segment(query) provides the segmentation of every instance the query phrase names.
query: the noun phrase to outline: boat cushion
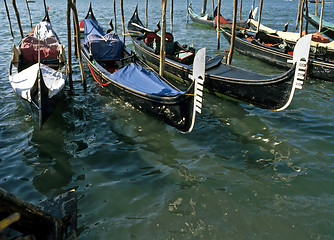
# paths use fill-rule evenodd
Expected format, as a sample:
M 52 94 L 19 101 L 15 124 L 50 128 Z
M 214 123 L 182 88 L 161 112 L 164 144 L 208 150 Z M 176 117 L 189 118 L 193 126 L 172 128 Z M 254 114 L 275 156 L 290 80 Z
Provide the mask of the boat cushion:
M 161 39 L 160 36 L 159 36 L 154 32 L 146 32 L 144 36 L 145 42 L 145 43 L 149 43 L 155 41 L 153 40 L 158 41 L 160 42 Z
M 140 92 L 152 95 L 163 96 L 176 96 L 184 93 L 172 87 L 164 81 L 155 73 L 144 68 L 134 63 L 131 63 L 126 66 L 112 74 L 111 77 L 112 79 L 122 85 Z
M 85 41 L 84 45 L 88 47 L 90 52 L 95 60 L 112 60 L 119 59 L 123 58 L 124 43 L 120 40 L 117 34 L 113 33 L 106 34 L 103 29 L 99 26 L 97 21 L 92 19 L 85 19 L 84 23 L 85 29 L 84 34 L 85 32 Z
M 315 32 L 317 33 L 313 33 L 312 36 L 312 41 L 317 42 L 324 43 L 328 43 L 330 42 L 328 38 L 323 36 L 320 32 Z M 304 33 L 303 31 L 303 35 L 305 35 Z
M 39 42 L 38 38 L 31 36 L 27 36 L 22 39 L 22 40 L 20 48 L 21 48 L 21 53 L 22 59 L 23 61 L 34 62 L 38 62 L 38 56 Z M 44 40 L 40 40 L 40 53 L 41 61 L 57 59 L 59 54 L 59 45 L 57 40 L 55 36 L 51 36 L 53 37 L 49 37 L 42 39 Z
M 144 40 L 147 46 L 151 47 L 152 48 L 157 52 L 161 51 L 160 50 L 160 45 L 161 37 L 154 32 L 146 32 L 144 36 Z M 174 42 L 173 35 L 170 33 L 166 33 L 166 52 L 169 56 L 170 55 L 174 53 Z

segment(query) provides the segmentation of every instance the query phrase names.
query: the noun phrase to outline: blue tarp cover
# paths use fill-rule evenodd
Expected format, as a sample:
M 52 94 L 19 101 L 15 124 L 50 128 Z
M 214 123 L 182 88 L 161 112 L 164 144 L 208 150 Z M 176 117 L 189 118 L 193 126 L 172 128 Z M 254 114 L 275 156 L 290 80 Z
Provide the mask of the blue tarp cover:
M 117 34 L 113 33 L 106 34 L 103 29 L 99 26 L 97 21 L 92 19 L 85 19 L 84 22 L 85 45 L 90 49 L 92 55 L 95 60 L 108 60 L 119 59 L 123 58 L 123 52 L 124 44 L 119 38 Z
M 131 63 L 119 70 L 114 73 L 111 78 L 115 81 L 129 88 L 145 93 L 153 95 L 162 96 L 176 96 L 184 93 L 173 88 L 161 79 L 157 74 L 133 63 Z

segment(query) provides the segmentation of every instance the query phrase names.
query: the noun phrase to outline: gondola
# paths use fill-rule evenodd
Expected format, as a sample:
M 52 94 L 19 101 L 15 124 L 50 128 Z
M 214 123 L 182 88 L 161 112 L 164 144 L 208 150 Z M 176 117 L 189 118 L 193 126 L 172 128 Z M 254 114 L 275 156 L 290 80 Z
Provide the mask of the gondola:
M 256 33 L 248 31 L 239 32 L 237 37 L 235 46 L 236 50 L 243 54 L 257 58 L 277 67 L 288 68 L 289 66 L 285 61 L 292 58 L 291 54 L 296 42 L 300 37 L 299 33 L 276 31 L 261 24 L 259 33 Z M 309 64 L 308 71 L 308 75 L 310 77 L 327 81 L 334 81 L 334 41 L 330 42 L 326 41 L 317 34 L 313 34 L 311 43 Z M 224 37 L 229 41 L 231 35 L 227 29 L 223 33 Z M 253 20 L 250 21 L 250 26 L 256 30 L 257 22 Z
M 334 40 L 334 24 L 326 21 L 324 20 L 322 20 L 322 24 L 321 33 L 322 33 L 330 38 Z M 308 14 L 307 16 L 305 13 L 304 17 L 308 19 L 309 23 L 311 23 L 315 28 L 319 29 L 320 19 L 320 17 L 309 13 Z
M 191 3 L 188 7 L 188 11 L 189 15 L 193 22 L 208 26 L 215 27 L 217 26 L 217 7 L 214 12 L 215 16 L 215 17 L 209 14 L 199 14 L 195 12 L 192 8 L 192 7 Z M 220 13 L 220 26 L 225 27 L 231 27 L 231 22 L 229 19 L 225 19 Z M 238 21 L 237 24 L 238 28 L 239 27 L 245 28 L 247 25 L 247 21 Z
M 312 34 L 311 49 L 311 54 L 316 52 L 315 51 L 314 47 L 318 48 L 318 51 L 321 51 L 321 49 L 327 49 L 327 57 L 332 57 L 330 58 L 334 59 L 334 41 L 330 41 L 329 39 L 318 32 L 316 32 Z M 264 24 L 260 24 L 260 28 L 259 26 L 260 31 L 264 32 L 267 34 L 272 35 L 270 36 L 276 38 L 278 37 L 287 42 L 288 44 L 295 45 L 297 41 L 300 37 L 300 33 L 294 32 L 290 32 L 286 30 L 282 31 L 276 30 L 263 25 Z M 255 19 L 249 19 L 249 24 L 252 29 L 257 30 L 258 25 L 258 21 L 253 20 Z
M 206 80 L 204 86 L 211 93 L 223 97 L 247 103 L 262 108 L 276 111 L 285 109 L 289 104 L 293 96 L 296 83 L 294 76 L 297 64 L 292 65 L 288 71 L 280 75 L 273 76 L 271 75 L 264 75 L 247 71 L 240 68 L 222 63 L 223 57 L 219 55 L 213 58 L 207 57 L 205 78 Z M 146 61 L 154 66 L 159 66 L 159 62 L 160 58 L 158 48 L 160 43 L 159 41 L 160 37 L 156 33 L 145 28 L 138 15 L 138 8 L 136 8 L 131 19 L 128 23 L 128 31 L 137 54 Z M 191 58 L 194 53 L 194 49 L 188 49 L 182 48 L 178 42 L 174 42 L 172 34 L 166 34 L 167 41 L 166 50 L 167 55 L 165 69 L 174 79 L 180 78 L 186 80 L 186 82 L 191 83 L 191 79 L 186 78 L 192 71 L 191 61 L 187 61 L 187 58 Z M 308 49 L 301 49 L 308 56 Z
M 137 57 L 133 52 L 129 52 L 122 41 L 118 38 L 117 34 L 107 31 L 107 33 L 100 27 L 93 13 L 91 4 L 89 10 L 85 19 L 81 21 L 79 28 L 83 30 L 82 47 L 82 53 L 84 58 L 87 62 L 89 69 L 93 77 L 102 88 L 107 88 L 111 93 L 127 102 L 131 103 L 135 107 L 140 110 L 146 112 L 179 130 L 184 133 L 191 132 L 194 126 L 196 111 L 201 112 L 202 93 L 201 89 L 204 79 L 204 67 L 205 61 L 202 59 L 205 55 L 205 48 L 201 53 L 196 56 L 194 64 L 194 72 L 202 71 L 203 73 L 194 74 L 194 83 L 185 91 L 180 90 L 165 79 L 157 75 L 154 70 Z
M 42 21 L 31 29 L 27 35 L 22 39 L 18 47 L 13 46 L 13 54 L 9 68 L 9 81 L 13 89 L 28 112 L 38 124 L 40 129 L 56 107 L 63 90 L 67 76 L 67 72 L 64 46 L 60 44 L 60 41 L 52 26 L 47 12 L 46 15 Z

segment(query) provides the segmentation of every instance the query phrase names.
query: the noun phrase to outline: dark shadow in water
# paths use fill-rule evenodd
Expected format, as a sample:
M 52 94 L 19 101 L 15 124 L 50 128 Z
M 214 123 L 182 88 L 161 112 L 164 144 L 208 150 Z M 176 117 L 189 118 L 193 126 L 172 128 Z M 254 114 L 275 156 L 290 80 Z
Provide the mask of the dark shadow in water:
M 64 149 L 65 141 L 64 142 L 68 124 L 63 117 L 62 114 L 65 108 L 68 103 L 68 99 L 62 99 L 59 103 L 54 112 L 45 124 L 41 132 L 35 123 L 35 128 L 32 133 L 32 136 L 28 144 L 34 147 L 30 149 L 34 152 L 29 151 L 25 152 L 26 164 L 34 167 L 36 174 L 33 180 L 33 184 L 37 190 L 48 197 L 53 197 L 69 190 L 69 188 L 66 188 L 72 180 L 74 173 L 71 168 L 70 159 L 73 157 Z
M 219 149 L 219 145 L 214 142 L 208 143 L 208 147 L 211 145 L 217 145 L 216 149 L 218 154 L 226 157 L 226 159 L 238 162 L 239 160 L 247 164 L 242 168 L 248 168 L 261 169 L 271 167 L 274 162 L 281 159 L 287 160 L 289 157 L 289 152 L 291 147 L 287 141 L 280 139 L 266 122 L 266 120 L 277 122 L 286 117 L 286 113 L 289 109 L 284 112 L 276 112 L 268 111 L 241 103 L 235 102 L 217 97 L 210 96 L 206 98 L 208 109 L 204 112 L 203 121 L 208 122 L 212 121 L 215 123 L 210 126 L 210 123 L 206 124 L 207 131 L 214 132 L 221 135 L 221 142 L 220 146 L 226 146 Z M 207 144 L 198 142 L 197 144 Z M 234 157 L 230 159 L 229 156 Z M 229 150 L 229 144 L 231 147 Z

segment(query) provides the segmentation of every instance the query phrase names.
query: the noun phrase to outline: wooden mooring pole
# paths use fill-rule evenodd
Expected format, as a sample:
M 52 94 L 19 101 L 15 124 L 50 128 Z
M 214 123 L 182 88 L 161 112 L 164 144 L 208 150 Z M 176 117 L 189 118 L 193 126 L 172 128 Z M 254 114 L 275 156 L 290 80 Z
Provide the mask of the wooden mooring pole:
M 86 81 L 83 65 L 81 51 L 80 39 L 78 36 L 76 39 L 76 44 L 78 56 L 80 69 L 82 78 L 82 82 L 85 91 L 87 90 Z M 80 32 L 78 17 L 77 12 L 76 6 L 71 3 L 72 6 L 71 6 L 74 19 L 75 19 L 74 22 L 75 32 L 79 34 Z
M 203 0 L 202 14 L 205 14 L 207 5 L 207 0 Z
M 124 0 L 120 0 L 121 15 L 122 25 L 123 41 L 125 45 L 125 27 L 124 16 L 123 1 Z
M 241 22 L 242 18 L 241 20 L 242 16 L 242 0 L 240 0 L 240 8 L 239 19 Z
M 31 17 L 30 10 L 28 2 L 28 0 L 26 0 L 26 4 L 27 8 L 30 21 L 31 25 L 31 29 L 33 25 L 32 26 L 32 21 Z
M 318 12 L 319 0 L 316 0 L 316 5 L 315 12 L 315 16 L 318 16 Z
M 77 38 L 80 33 L 77 32 L 75 26 L 73 30 L 74 34 L 73 32 L 74 36 L 73 34 L 74 40 L 74 44 L 75 56 L 78 56 L 77 40 Z M 76 0 L 72 0 L 73 5 L 76 7 Z M 75 17 L 73 13 L 73 23 L 75 23 Z M 79 38 L 80 40 L 80 35 Z
M 80 34 L 79 24 L 76 6 L 73 4 L 72 0 L 68 0 L 68 7 L 73 10 L 72 11 L 73 16 L 74 24 L 75 31 L 78 35 L 75 39 L 79 63 L 82 79 L 82 83 L 85 91 L 87 90 L 86 81 L 83 65 L 81 51 L 80 39 L 79 34 Z M 70 21 L 70 14 L 68 14 L 68 18 L 67 21 Z M 69 36 L 68 42 L 70 41 L 71 37 Z M 71 49 L 68 49 L 68 51 L 71 51 Z
M 146 29 L 148 26 L 148 0 L 146 0 L 146 9 L 145 13 L 146 19 Z
M 230 45 L 230 50 L 228 55 L 227 64 L 229 64 L 229 66 L 232 62 L 233 54 L 234 50 L 234 46 L 236 30 L 237 11 L 238 5 L 238 0 L 235 0 L 233 1 L 234 5 L 233 19 L 232 28 L 232 35 Z
M 305 22 L 306 20 L 305 25 L 305 35 L 309 34 L 308 33 L 308 12 L 309 14 L 308 5 L 308 0 L 305 0 L 305 15 L 307 16 Z
M 68 59 L 67 57 L 68 63 L 68 74 L 69 78 L 70 90 L 73 90 L 72 71 L 72 58 L 71 49 L 72 51 L 71 42 L 71 7 L 69 1 L 71 0 L 68 0 L 67 3 L 67 15 L 66 13 L 67 19 L 67 47 Z
M 217 11 L 217 50 L 221 49 L 220 48 L 220 14 L 221 0 L 218 0 Z
M 164 75 L 165 63 L 165 58 L 166 50 L 165 52 L 166 42 L 166 10 L 167 0 L 161 0 L 162 8 L 162 22 L 161 35 L 160 54 L 160 59 L 159 72 L 160 76 L 162 76 Z
M 10 31 L 13 38 L 14 38 L 14 36 L 12 28 L 10 16 L 8 8 L 6 1 L 7 0 L 4 0 L 5 7 L 9 23 Z
M 296 29 L 297 31 L 300 20 L 300 9 L 303 2 L 303 0 L 299 0 L 298 9 L 296 21 Z
M 319 30 L 317 31 L 321 32 L 322 24 L 323 17 L 324 7 L 325 0 L 322 0 L 321 10 L 320 19 L 319 26 Z
M 263 4 L 263 0 L 261 0 L 260 3 L 260 7 L 259 11 L 258 20 L 257 32 L 259 32 L 261 19 Z
M 12 0 L 12 2 L 15 12 L 19 28 L 21 37 L 22 40 L 24 36 L 21 23 L 20 19 L 19 12 L 16 5 L 16 0 Z
M 303 20 L 303 12 L 305 0 L 302 0 L 299 11 L 300 12 L 299 17 L 299 33 L 301 39 L 302 36 Z
M 171 6 L 170 13 L 170 20 L 171 30 L 171 34 L 173 31 L 173 9 L 174 3 L 173 5 L 173 0 L 171 0 L 171 4 L 170 8 Z

